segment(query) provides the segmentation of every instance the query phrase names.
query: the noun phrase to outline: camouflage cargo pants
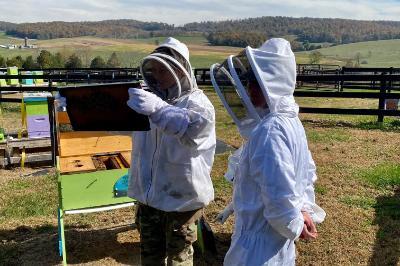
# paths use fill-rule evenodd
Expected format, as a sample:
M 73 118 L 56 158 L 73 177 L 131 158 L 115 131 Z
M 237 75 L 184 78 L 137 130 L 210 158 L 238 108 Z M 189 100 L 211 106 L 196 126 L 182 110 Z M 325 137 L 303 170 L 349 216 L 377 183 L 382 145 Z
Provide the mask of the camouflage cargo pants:
M 145 266 L 150 265 L 152 266 L 165 265 L 165 264 L 174 266 L 193 265 L 193 249 L 192 245 L 197 239 L 197 220 L 202 216 L 202 209 L 186 212 L 166 212 L 144 205 L 140 204 L 137 215 L 138 228 L 140 233 L 141 249 L 140 247 L 141 257 L 141 265 Z

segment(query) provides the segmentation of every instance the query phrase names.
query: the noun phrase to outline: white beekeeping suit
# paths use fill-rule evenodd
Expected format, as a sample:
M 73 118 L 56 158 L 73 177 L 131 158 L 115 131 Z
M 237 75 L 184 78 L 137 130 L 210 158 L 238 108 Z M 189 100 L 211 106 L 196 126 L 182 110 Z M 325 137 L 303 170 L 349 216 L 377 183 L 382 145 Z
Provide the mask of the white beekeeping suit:
M 149 116 L 151 130 L 146 132 L 133 132 L 133 146 L 128 195 L 146 205 L 167 212 L 184 212 L 199 209 L 209 204 L 215 198 L 210 173 L 213 162 L 216 143 L 215 130 L 215 112 L 211 103 L 202 91 L 198 89 L 192 71 L 189 61 L 189 52 L 187 46 L 173 38 L 169 38 L 152 53 L 143 59 L 141 66 L 141 72 L 148 87 L 152 92 L 141 89 L 129 89 L 130 99 L 127 104 L 136 111 Z
M 261 121 L 251 131 L 247 142 L 243 147 L 234 180 L 233 206 L 235 214 L 235 227 L 230 248 L 224 260 L 224 265 L 295 265 L 295 249 L 294 242 L 305 229 L 303 211 L 308 213 L 315 223 L 323 222 L 326 213 L 315 204 L 313 184 L 316 180 L 315 165 L 309 151 L 304 129 L 298 117 L 298 108 L 293 96 L 295 86 L 296 70 L 295 58 L 288 42 L 282 39 L 271 39 L 257 49 L 247 48 L 237 56 L 228 58 L 229 74 L 239 95 L 247 91 L 247 99 L 241 98 L 250 113 L 255 117 L 254 109 Z M 218 69 L 222 65 L 216 65 L 211 73 L 214 77 L 214 81 L 218 80 Z M 220 88 L 225 82 L 215 82 Z M 242 124 L 234 119 L 239 128 Z M 247 105 L 249 100 L 253 106 Z
M 225 108 L 226 108 L 229 114 L 236 123 L 238 130 L 244 141 L 244 142 L 234 153 L 229 156 L 228 161 L 227 171 L 224 176 L 228 182 L 232 183 L 236 174 L 242 150 L 251 132 L 260 121 L 260 117 L 256 110 L 253 106 L 244 88 L 239 86 L 235 83 L 234 78 L 229 70 L 232 65 L 232 57 L 230 57 L 221 64 L 213 64 L 210 69 L 212 83 Z M 227 205 L 224 210 L 217 215 L 216 219 L 219 223 L 223 224 L 226 220 L 233 212 L 233 205 L 231 201 Z M 235 60 L 236 66 L 240 61 Z M 242 69 L 243 66 L 239 65 Z

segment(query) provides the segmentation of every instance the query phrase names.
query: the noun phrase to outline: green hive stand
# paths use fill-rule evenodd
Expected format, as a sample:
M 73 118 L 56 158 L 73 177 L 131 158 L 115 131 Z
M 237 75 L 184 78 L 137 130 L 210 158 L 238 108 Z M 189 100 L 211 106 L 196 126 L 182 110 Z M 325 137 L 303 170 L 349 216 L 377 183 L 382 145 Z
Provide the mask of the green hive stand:
M 63 258 L 63 264 L 67 265 L 67 257 L 65 241 L 64 220 L 64 216 L 67 214 L 90 213 L 128 207 L 135 205 L 135 200 L 128 197 L 115 197 L 113 188 L 116 181 L 121 177 L 127 174 L 128 169 L 114 169 L 110 170 L 106 170 L 86 173 L 63 175 L 59 174 L 58 179 L 59 203 L 58 217 L 59 233 L 59 250 L 60 254 Z

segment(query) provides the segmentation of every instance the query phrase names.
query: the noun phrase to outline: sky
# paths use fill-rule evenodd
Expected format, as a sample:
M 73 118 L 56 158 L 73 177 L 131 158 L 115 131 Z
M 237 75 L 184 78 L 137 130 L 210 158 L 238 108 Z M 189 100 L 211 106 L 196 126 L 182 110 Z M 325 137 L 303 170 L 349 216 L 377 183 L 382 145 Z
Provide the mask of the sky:
M 262 0 L 254 0 L 250 1 L 240 0 L 221 0 L 217 1 L 203 0 L 140 0 L 136 1 L 122 0 L 41 0 L 37 1 L 31 0 L 0 0 L 0 21 L 4 21 L 18 23 L 27 22 L 64 21 L 96 21 L 110 19 L 132 19 L 149 22 L 151 21 L 168 23 L 177 26 L 192 22 L 211 21 L 267 16 L 313 17 L 326 18 L 341 18 L 363 20 L 393 20 L 400 21 L 400 0 Z

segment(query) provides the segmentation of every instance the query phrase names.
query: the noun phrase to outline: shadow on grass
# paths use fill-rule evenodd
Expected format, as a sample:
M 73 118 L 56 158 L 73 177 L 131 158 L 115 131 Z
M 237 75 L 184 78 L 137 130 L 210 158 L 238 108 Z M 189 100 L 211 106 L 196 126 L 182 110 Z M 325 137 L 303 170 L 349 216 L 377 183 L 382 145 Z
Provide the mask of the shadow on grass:
M 129 240 L 123 243 L 118 241 L 118 234 L 132 229 L 132 225 L 119 227 L 96 230 L 83 230 L 78 227 L 67 227 L 65 233 L 66 239 L 67 261 L 70 264 L 76 264 L 94 262 L 98 261 L 101 264 L 107 264 L 107 261 L 100 262 L 104 259 L 109 258 L 113 259 L 118 263 L 128 265 L 139 265 L 139 254 L 140 244 Z M 58 246 L 58 230 L 56 226 L 49 225 L 34 228 L 26 226 L 20 227 L 10 230 L 0 230 L 0 260 L 2 265 L 58 265 L 62 263 L 62 259 L 59 255 Z
M 375 207 L 376 218 L 373 223 L 379 226 L 375 239 L 375 243 L 372 257 L 370 259 L 370 265 L 398 265 L 400 262 L 400 187 L 398 187 L 393 196 L 386 196 L 378 197 Z
M 140 243 L 129 239 L 122 243 L 118 239 L 118 234 L 132 230 L 132 225 L 96 230 L 77 226 L 67 226 L 65 233 L 66 239 L 67 260 L 68 264 L 77 264 L 92 263 L 100 265 L 115 263 L 125 265 L 139 265 L 140 257 Z M 62 264 L 62 259 L 59 255 L 58 246 L 58 228 L 52 225 L 46 225 L 38 227 L 23 226 L 9 230 L 0 230 L 0 265 L 58 265 Z M 218 265 L 222 265 L 224 257 L 229 248 L 231 238 L 231 234 L 220 233 L 216 233 L 215 237 L 217 248 L 217 254 L 206 253 L 203 255 L 195 251 L 194 266 Z M 110 258 L 116 261 L 111 263 Z

